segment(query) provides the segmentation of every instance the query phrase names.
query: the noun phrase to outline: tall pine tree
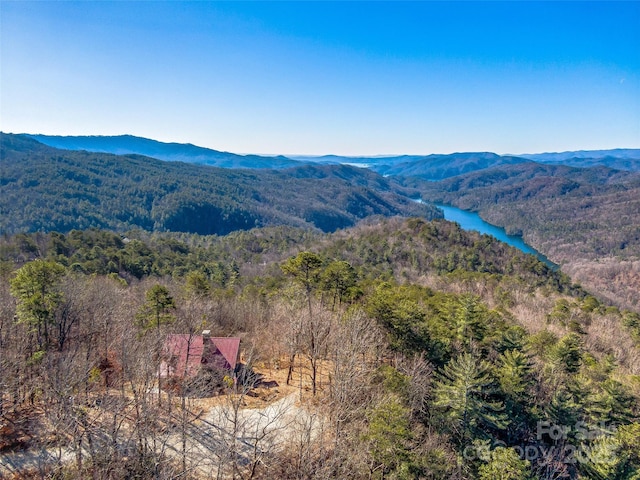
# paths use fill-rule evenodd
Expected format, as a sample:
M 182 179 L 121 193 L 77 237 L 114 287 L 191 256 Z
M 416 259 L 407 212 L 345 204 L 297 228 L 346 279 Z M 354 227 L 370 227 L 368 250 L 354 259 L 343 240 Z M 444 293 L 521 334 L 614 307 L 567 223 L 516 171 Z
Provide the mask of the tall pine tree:
M 504 411 L 504 404 L 492 398 L 497 391 L 496 385 L 490 373 L 491 365 L 485 361 L 475 358 L 472 354 L 464 353 L 448 363 L 439 374 L 434 389 L 434 404 L 440 411 L 443 417 L 450 427 L 457 434 L 459 445 L 463 448 L 473 437 L 488 437 L 491 429 L 503 429 L 507 427 L 508 421 Z

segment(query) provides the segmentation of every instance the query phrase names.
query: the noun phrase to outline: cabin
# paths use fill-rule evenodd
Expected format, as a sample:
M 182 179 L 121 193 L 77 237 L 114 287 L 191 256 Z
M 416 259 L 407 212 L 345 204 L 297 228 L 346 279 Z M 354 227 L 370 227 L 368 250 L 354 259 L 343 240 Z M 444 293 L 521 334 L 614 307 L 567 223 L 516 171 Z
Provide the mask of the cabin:
M 165 340 L 162 358 L 159 369 L 160 379 L 178 381 L 189 380 L 207 372 L 218 372 L 231 377 L 235 380 L 235 375 L 239 365 L 240 343 L 240 337 L 211 337 L 209 330 L 204 330 L 201 335 L 185 334 L 169 334 Z

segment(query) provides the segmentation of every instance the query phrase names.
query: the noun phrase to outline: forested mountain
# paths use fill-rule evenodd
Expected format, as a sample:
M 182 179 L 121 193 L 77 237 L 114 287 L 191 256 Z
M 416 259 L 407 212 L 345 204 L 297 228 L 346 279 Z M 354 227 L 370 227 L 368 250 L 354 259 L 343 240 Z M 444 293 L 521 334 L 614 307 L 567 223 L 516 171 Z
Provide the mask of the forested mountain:
M 175 162 L 166 162 L 136 155 L 126 156 L 54 149 L 24 136 L 1 134 L 2 171 L 0 203 L 1 219 L 0 229 L 4 233 L 57 230 L 61 232 L 92 227 L 121 230 L 135 228 L 192 232 L 203 234 L 224 234 L 234 230 L 270 225 L 292 225 L 331 231 L 352 225 L 359 219 L 372 215 L 421 215 L 431 219 L 439 213 L 434 207 L 416 205 L 406 195 L 417 196 L 416 192 L 370 171 L 342 165 L 306 166 L 283 170 L 233 170 Z
M 526 241 L 594 290 L 626 305 L 638 308 L 638 292 L 640 288 L 640 272 L 636 266 L 640 256 L 640 173 L 619 171 L 604 167 L 582 168 L 529 163 L 513 166 L 503 166 L 467 174 L 435 183 L 407 180 L 408 185 L 421 186 L 423 197 L 430 201 L 445 203 L 478 212 L 490 223 L 504 227 L 509 233 L 522 234 Z
M 561 292 L 583 291 L 571 283 L 570 278 L 540 262 L 536 258 L 491 237 L 474 232 L 465 232 L 455 223 L 439 220 L 428 222 L 422 219 L 377 219 L 365 220 L 356 227 L 331 234 L 285 226 L 236 231 L 224 236 L 201 236 L 189 233 L 132 231 L 119 233 L 102 230 L 73 230 L 66 235 L 58 232 L 21 234 L 11 236 L 0 242 L 0 262 L 20 265 L 39 258 L 55 260 L 80 272 L 95 274 L 116 274 L 128 280 L 150 276 L 182 276 L 191 271 L 203 268 L 203 258 L 212 258 L 227 265 L 235 264 L 236 274 L 246 275 L 245 267 L 254 270 L 254 266 L 282 260 L 300 248 L 313 248 L 332 258 L 340 258 L 350 263 L 363 278 L 401 278 L 417 280 L 416 275 L 425 274 L 445 275 L 465 271 L 486 275 L 511 276 L 536 286 L 546 285 Z M 411 236 L 412 229 L 420 233 L 419 239 Z
M 525 159 L 541 163 L 580 167 L 603 166 L 616 169 L 636 171 L 640 170 L 640 149 L 620 149 L 512 155 L 498 155 L 490 152 L 418 155 L 372 156 L 351 156 L 329 155 L 317 156 L 299 155 L 266 157 L 257 155 L 242 155 L 214 150 L 189 144 L 167 143 L 130 135 L 108 136 L 61 136 L 37 134 L 28 134 L 26 135 L 54 148 L 118 154 L 138 154 L 162 160 L 204 164 L 226 168 L 284 168 L 296 166 L 302 163 L 345 164 L 362 166 L 386 175 L 418 176 L 430 180 L 438 180 L 473 171 L 500 165 L 520 163 Z
M 393 165 L 385 165 L 372 167 L 380 173 L 389 176 L 412 176 L 432 181 L 440 180 L 475 171 L 503 165 L 526 163 L 528 161 L 519 157 L 501 156 L 493 153 L 484 152 L 480 153 L 456 153 L 448 155 L 429 155 L 424 157 L 411 159 L 407 161 Z
M 540 163 L 555 164 L 585 168 L 595 166 L 607 166 L 607 167 L 621 170 L 640 171 L 640 149 L 614 149 L 610 150 L 582 151 L 554 153 L 527 154 L 519 155 L 520 157 L 529 159 Z
M 291 155 L 290 158 L 304 162 L 321 163 L 337 163 L 357 165 L 372 169 L 387 175 L 419 176 L 431 180 L 438 180 L 461 174 L 505 164 L 514 164 L 521 163 L 526 160 L 544 164 L 562 165 L 583 168 L 595 166 L 604 166 L 618 170 L 640 171 L 640 149 L 613 149 L 611 150 L 581 151 L 573 151 L 558 153 L 551 153 L 508 155 L 498 155 L 490 152 L 418 155 L 374 156 L 345 156 L 333 155 L 315 156 Z
M 446 221 L 391 218 L 365 222 L 331 234 L 289 227 L 269 227 L 216 236 L 138 230 L 124 235 L 102 230 L 22 234 L 0 238 L 0 379 L 0 476 L 23 478 L 129 478 L 150 479 L 271 478 L 495 480 L 601 479 L 630 480 L 640 475 L 640 315 L 600 303 L 563 274 L 509 246 Z M 203 329 L 241 339 L 243 365 L 236 383 L 203 366 L 199 376 L 163 382 L 157 376 L 166 335 L 177 333 L 195 338 Z
M 515 165 L 535 162 L 541 164 L 545 164 L 584 168 L 600 166 L 621 170 L 634 171 L 640 171 L 640 150 L 626 149 L 619 150 L 568 152 L 561 154 L 537 154 L 517 156 L 505 155 L 499 155 L 487 152 L 479 153 L 457 153 L 446 155 L 429 155 L 421 157 L 407 156 L 405 160 L 399 160 L 403 157 L 393 157 L 388 164 L 384 164 L 384 159 L 378 159 L 377 163 L 369 164 L 370 168 L 382 174 L 389 176 L 412 176 L 432 181 L 436 181 L 464 174 L 496 167 L 503 165 Z M 525 170 L 533 167 L 527 166 Z
M 214 166 L 225 168 L 245 168 L 249 169 L 284 168 L 297 166 L 301 163 L 283 156 L 267 157 L 256 155 L 242 155 L 214 150 L 189 144 L 169 143 L 128 135 L 112 136 L 56 136 L 35 134 L 28 136 L 46 145 L 56 148 L 70 150 L 82 150 L 94 152 L 109 153 L 120 155 L 137 154 L 167 161 L 176 161 Z

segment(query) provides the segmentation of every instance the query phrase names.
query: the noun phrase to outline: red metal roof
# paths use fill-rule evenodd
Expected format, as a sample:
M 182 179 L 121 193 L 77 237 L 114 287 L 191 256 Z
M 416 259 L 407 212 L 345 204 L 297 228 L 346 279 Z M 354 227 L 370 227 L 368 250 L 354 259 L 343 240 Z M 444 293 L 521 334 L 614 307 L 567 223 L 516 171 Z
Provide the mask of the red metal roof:
M 225 369 L 234 371 L 238 362 L 240 339 L 236 337 L 205 337 L 201 335 L 179 334 L 172 334 L 167 336 L 164 346 L 164 357 L 160 367 L 160 376 L 165 377 L 175 376 L 182 377 L 195 376 L 201 367 L 208 367 Z

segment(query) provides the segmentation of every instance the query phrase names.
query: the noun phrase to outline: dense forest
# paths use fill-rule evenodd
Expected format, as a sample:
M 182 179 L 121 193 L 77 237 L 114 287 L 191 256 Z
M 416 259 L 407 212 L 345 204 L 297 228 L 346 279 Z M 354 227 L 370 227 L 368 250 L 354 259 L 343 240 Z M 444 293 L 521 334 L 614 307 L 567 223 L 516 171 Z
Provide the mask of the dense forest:
M 254 229 L 218 236 L 136 230 L 118 233 L 94 229 L 4 236 L 0 242 L 0 393 L 0 475 L 9 478 L 210 478 L 583 479 L 640 479 L 640 315 L 601 303 L 562 273 L 491 237 L 464 231 L 450 222 L 417 218 L 371 218 L 353 227 L 332 233 L 283 226 Z M 169 333 L 197 334 L 203 330 L 241 338 L 243 367 L 236 382 L 203 377 L 158 391 L 158 367 L 164 340 Z
M 614 170 L 606 167 L 578 168 L 556 165 L 543 165 L 532 163 L 497 167 L 436 182 L 424 182 L 418 179 L 406 179 L 406 184 L 420 188 L 426 200 L 454 205 L 463 209 L 479 212 L 486 221 L 504 227 L 508 233 L 523 235 L 525 240 L 590 289 L 628 308 L 640 308 L 638 293 L 640 289 L 640 173 Z
M 179 231 L 203 234 L 225 234 L 232 231 L 272 225 L 291 225 L 330 231 L 354 225 L 358 220 L 371 215 L 418 215 L 433 219 L 441 214 L 434 207 L 413 203 L 408 196 L 417 197 L 418 193 L 370 171 L 344 165 L 306 166 L 282 170 L 233 170 L 176 162 L 167 162 L 135 155 L 128 156 L 61 150 L 46 146 L 25 136 L 0 134 L 0 152 L 1 162 L 0 231 L 7 233 L 42 231 L 67 232 L 74 229 L 103 228 L 123 231 L 134 228 L 161 231 Z

